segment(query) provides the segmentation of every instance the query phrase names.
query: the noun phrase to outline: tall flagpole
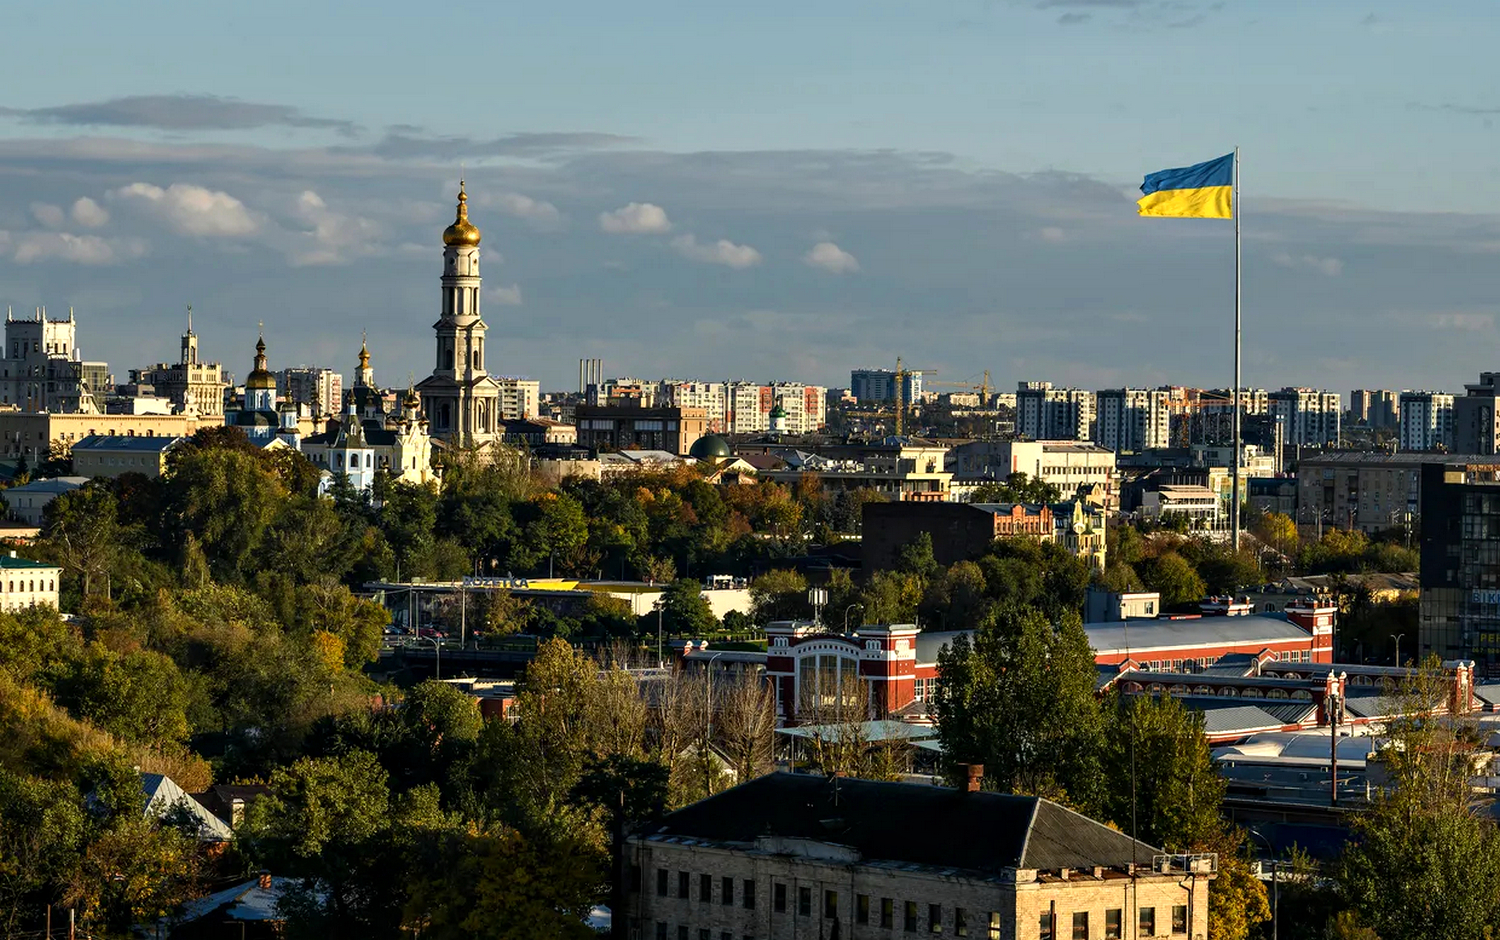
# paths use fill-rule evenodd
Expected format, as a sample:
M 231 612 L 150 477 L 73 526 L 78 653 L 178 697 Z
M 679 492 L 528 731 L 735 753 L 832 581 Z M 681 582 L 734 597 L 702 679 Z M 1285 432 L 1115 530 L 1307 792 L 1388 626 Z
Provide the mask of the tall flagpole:
M 1231 512 L 1232 548 L 1237 554 L 1240 548 L 1240 521 L 1241 407 L 1240 393 L 1241 381 L 1241 263 L 1239 146 L 1234 149 L 1232 213 L 1234 221 L 1235 241 L 1235 313 L 1234 346 L 1233 435 L 1232 496 Z

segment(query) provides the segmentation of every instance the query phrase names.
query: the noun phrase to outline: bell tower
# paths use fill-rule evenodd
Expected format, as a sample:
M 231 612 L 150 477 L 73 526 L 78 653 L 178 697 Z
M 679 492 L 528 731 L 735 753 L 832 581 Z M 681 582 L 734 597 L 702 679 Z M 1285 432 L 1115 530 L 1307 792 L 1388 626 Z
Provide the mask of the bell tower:
M 434 324 L 436 346 L 433 373 L 417 387 L 433 435 L 459 447 L 477 446 L 496 440 L 499 414 L 499 385 L 488 374 L 485 359 L 485 334 L 488 329 L 481 316 L 480 231 L 469 219 L 466 190 L 462 180 L 457 198 L 456 219 L 443 233 L 443 264 L 440 319 Z

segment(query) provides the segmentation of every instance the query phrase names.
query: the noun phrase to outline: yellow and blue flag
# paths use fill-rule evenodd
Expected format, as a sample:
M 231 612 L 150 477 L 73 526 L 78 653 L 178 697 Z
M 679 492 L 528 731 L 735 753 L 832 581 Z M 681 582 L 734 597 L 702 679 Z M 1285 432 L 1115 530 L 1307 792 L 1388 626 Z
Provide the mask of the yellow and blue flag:
M 1235 155 L 1231 153 L 1219 158 L 1187 167 L 1162 170 L 1146 176 L 1141 188 L 1144 195 L 1138 201 L 1138 211 L 1140 216 L 1169 217 L 1232 218 L 1234 209 L 1232 197 Z

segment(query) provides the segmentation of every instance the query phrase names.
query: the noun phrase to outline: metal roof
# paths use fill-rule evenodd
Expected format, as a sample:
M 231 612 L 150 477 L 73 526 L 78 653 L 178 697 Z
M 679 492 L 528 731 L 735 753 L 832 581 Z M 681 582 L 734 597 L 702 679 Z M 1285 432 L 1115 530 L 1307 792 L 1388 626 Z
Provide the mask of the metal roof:
M 1227 616 L 1179 620 L 1138 620 L 1085 624 L 1091 647 L 1099 654 L 1129 653 L 1142 654 L 1157 650 L 1189 649 L 1194 647 L 1257 644 L 1311 639 L 1310 632 L 1284 619 L 1268 615 Z
M 75 452 L 82 450 L 124 451 L 154 453 L 164 452 L 185 438 L 174 436 L 88 435 L 72 445 L 71 450 Z
M 1209 709 L 1204 712 L 1204 734 L 1215 735 L 1238 733 L 1247 734 L 1258 731 L 1279 730 L 1286 724 L 1258 706 L 1241 705 L 1232 707 Z

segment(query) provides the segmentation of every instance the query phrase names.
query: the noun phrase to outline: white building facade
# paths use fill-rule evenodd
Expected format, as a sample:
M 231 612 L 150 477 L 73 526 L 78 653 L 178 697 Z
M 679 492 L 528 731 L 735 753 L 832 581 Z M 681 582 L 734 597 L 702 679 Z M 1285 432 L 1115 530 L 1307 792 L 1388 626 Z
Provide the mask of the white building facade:
M 1455 437 L 1454 408 L 1454 396 L 1446 392 L 1425 391 L 1403 391 L 1399 398 L 1399 448 L 1404 451 L 1453 451 Z
M 1104 390 L 1097 393 L 1097 416 L 1093 441 L 1115 452 L 1138 452 L 1149 449 L 1169 447 L 1171 440 L 1171 423 L 1170 392 L 1165 389 L 1142 389 L 1123 388 Z
M 1050 382 L 1020 382 L 1016 395 L 1015 431 L 1018 437 L 1036 441 L 1045 440 L 1090 440 L 1095 416 L 1095 393 L 1075 388 L 1054 388 Z

